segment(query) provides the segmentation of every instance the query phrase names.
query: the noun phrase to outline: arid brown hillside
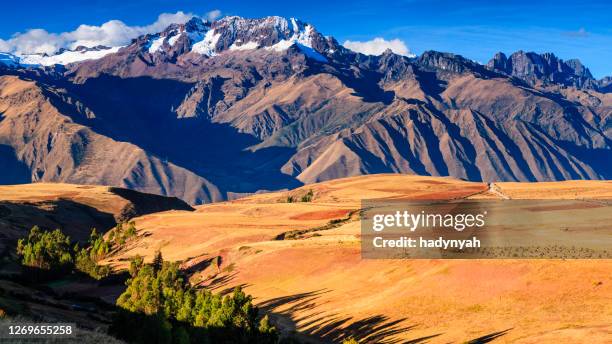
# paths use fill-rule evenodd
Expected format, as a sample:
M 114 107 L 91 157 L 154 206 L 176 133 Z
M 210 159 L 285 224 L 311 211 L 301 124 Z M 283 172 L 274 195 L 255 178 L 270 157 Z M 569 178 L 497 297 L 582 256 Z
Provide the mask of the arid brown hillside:
M 1 177 L 3 184 L 48 181 L 70 183 L 111 185 L 132 188 L 151 193 L 168 194 L 169 189 L 187 199 L 197 199 L 208 201 L 220 198 L 218 190 L 203 178 L 183 168 L 156 157 L 133 144 L 126 142 L 121 142 L 99 134 L 88 127 L 78 123 L 70 117 L 74 108 L 83 108 L 81 103 L 71 103 L 71 99 L 59 104 L 53 100 L 65 96 L 61 91 L 41 83 L 13 76 L 0 76 L 0 112 L 2 116 L 0 123 L 0 159 L 4 161 Z

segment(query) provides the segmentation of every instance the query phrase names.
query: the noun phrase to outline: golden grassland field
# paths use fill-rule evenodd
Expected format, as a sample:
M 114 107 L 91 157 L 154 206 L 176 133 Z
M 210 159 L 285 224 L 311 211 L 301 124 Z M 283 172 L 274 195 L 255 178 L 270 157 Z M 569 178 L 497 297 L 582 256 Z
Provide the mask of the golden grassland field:
M 240 284 L 254 297 L 256 303 L 275 314 L 275 319 L 284 331 L 296 331 L 317 338 L 334 341 L 343 332 L 354 332 L 356 337 L 373 342 L 399 342 L 429 337 L 429 343 L 444 343 L 467 340 L 501 332 L 500 342 L 538 343 L 542 342 L 575 343 L 578 338 L 588 338 L 593 343 L 610 341 L 612 328 L 612 260 L 363 260 L 360 254 L 360 223 L 354 213 L 359 210 L 361 199 L 440 199 L 509 197 L 515 199 L 612 199 L 612 183 L 605 181 L 576 181 L 549 183 L 497 183 L 493 186 L 447 178 L 389 175 L 374 175 L 336 180 L 307 186 L 291 191 L 257 195 L 238 200 L 196 207 L 196 212 L 170 211 L 135 218 L 140 237 L 105 261 L 117 268 L 124 267 L 129 257 L 139 254 L 150 260 L 156 250 L 161 250 L 167 259 L 183 261 L 183 267 L 192 272 L 191 282 L 221 291 Z M 311 202 L 287 202 L 288 198 L 299 199 L 309 192 L 313 194 Z

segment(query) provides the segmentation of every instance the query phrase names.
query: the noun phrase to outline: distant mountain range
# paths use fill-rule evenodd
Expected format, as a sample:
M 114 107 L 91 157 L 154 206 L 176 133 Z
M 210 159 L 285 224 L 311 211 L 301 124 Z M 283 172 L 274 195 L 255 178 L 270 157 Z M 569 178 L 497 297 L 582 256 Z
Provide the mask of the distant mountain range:
M 243 194 L 286 188 L 340 177 L 385 172 L 450 176 L 477 181 L 532 181 L 611 178 L 612 78 L 596 80 L 579 60 L 562 60 L 554 55 L 518 51 L 509 56 L 499 53 L 485 66 L 454 54 L 429 51 L 413 58 L 386 52 L 378 57 L 355 53 L 300 20 L 275 17 L 248 19 L 233 16 L 210 22 L 195 18 L 185 24 L 172 25 L 160 33 L 141 36 L 125 47 L 84 47 L 50 56 L 17 56 L 0 53 L 0 161 L 5 170 L 0 175 L 0 183 L 52 181 L 114 185 L 179 197 L 193 204 L 238 197 Z

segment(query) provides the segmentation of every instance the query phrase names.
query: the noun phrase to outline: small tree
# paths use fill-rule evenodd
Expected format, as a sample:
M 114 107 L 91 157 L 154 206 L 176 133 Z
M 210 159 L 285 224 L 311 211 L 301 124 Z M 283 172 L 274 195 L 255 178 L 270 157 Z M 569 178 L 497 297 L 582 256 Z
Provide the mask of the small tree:
M 218 274 L 220 272 L 221 258 L 220 256 L 216 256 L 212 259 L 211 264 L 217 271 Z
M 135 225 L 135 222 L 132 221 L 128 223 L 128 226 L 125 232 L 125 237 L 128 239 L 136 236 L 137 232 Z
M 144 263 L 143 257 L 139 255 L 135 255 L 130 261 L 129 274 L 133 277 L 137 275 L 139 270 L 141 269 Z
M 90 243 L 89 251 L 89 255 L 92 260 L 96 261 L 100 259 L 106 255 L 110 250 L 110 242 L 107 242 L 102 235 L 98 234 L 96 229 L 94 227 L 90 234 L 89 245 Z
M 163 265 L 163 259 L 162 254 L 160 250 L 157 250 L 155 254 L 152 262 L 152 266 L 155 273 L 156 273 L 161 270 L 161 269 Z
M 258 330 L 260 337 L 258 340 L 258 343 L 265 343 L 274 344 L 278 342 L 278 330 L 270 323 L 268 315 L 265 315 L 259 322 Z

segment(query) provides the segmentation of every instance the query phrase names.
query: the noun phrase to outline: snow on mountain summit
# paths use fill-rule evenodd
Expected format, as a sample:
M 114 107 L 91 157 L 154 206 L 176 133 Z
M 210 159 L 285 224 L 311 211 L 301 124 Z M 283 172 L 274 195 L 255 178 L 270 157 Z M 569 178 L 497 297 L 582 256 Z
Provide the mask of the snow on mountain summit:
M 122 47 L 110 47 L 98 46 L 93 48 L 79 47 L 74 50 L 63 49 L 52 55 L 44 54 L 15 54 L 0 52 L 0 64 L 3 64 L 9 67 L 17 67 L 21 66 L 30 67 L 42 66 L 65 65 L 72 63 L 101 58 L 109 54 L 117 52 Z
M 19 56 L 19 64 L 24 65 L 35 65 L 50 66 L 58 64 L 63 65 L 88 60 L 101 58 L 109 54 L 117 52 L 122 47 L 99 47 L 89 48 L 81 47 L 74 50 L 64 50 L 55 55 L 35 54 L 23 55 Z
M 163 32 L 149 36 L 146 45 L 147 51 L 152 54 L 159 53 L 171 48 L 178 42 L 187 37 L 190 52 L 211 57 L 225 51 L 243 51 L 263 48 L 274 51 L 283 51 L 294 45 L 298 46 L 307 56 L 322 61 L 326 60 L 324 56 L 314 48 L 315 42 L 325 41 L 324 37 L 317 32 L 312 25 L 304 23 L 294 18 L 286 18 L 275 16 L 256 19 L 251 19 L 235 16 L 228 16 L 211 23 L 196 16 L 184 24 L 170 26 Z
M 230 16 L 213 23 L 212 29 L 221 34 L 216 48 L 222 50 L 230 49 L 233 50 L 247 50 L 259 48 L 263 48 L 276 51 L 283 51 L 295 44 L 308 55 L 320 60 L 326 60 L 322 55 L 314 50 L 313 42 L 324 39 L 315 29 L 312 25 L 303 22 L 297 19 L 274 16 L 257 19 L 250 19 L 234 16 Z

